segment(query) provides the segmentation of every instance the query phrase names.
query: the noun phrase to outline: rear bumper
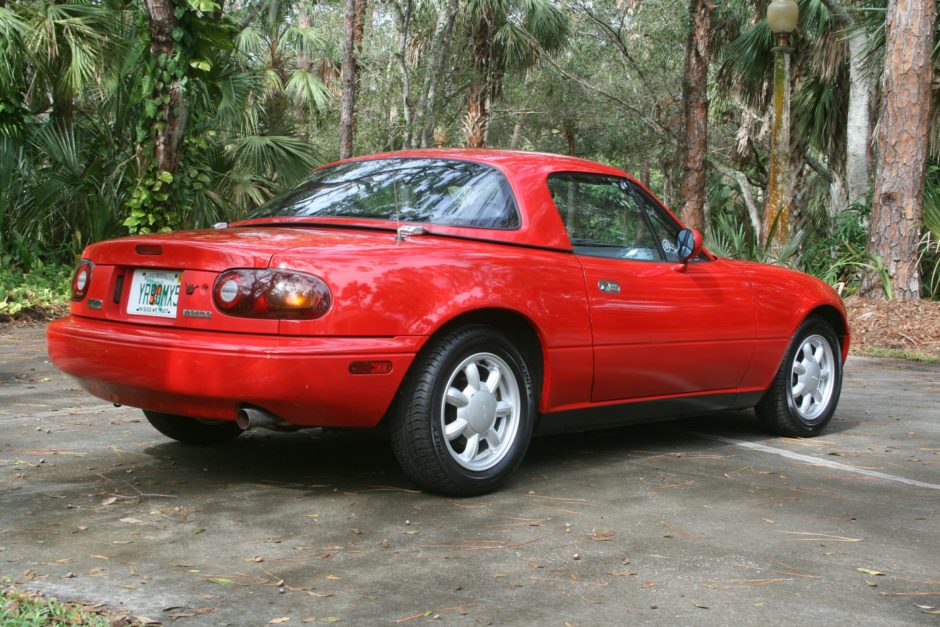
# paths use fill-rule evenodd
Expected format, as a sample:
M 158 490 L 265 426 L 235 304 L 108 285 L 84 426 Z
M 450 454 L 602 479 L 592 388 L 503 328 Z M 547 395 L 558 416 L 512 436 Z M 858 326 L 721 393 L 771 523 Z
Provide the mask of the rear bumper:
M 234 420 L 239 407 L 247 403 L 267 410 L 289 422 L 303 426 L 375 427 L 388 409 L 411 362 L 426 338 L 415 336 L 380 338 L 358 337 L 294 337 L 215 332 L 140 326 L 72 316 L 50 323 L 47 333 L 49 355 L 56 367 L 77 379 L 81 386 L 94 395 L 111 402 L 185 416 Z M 353 375 L 348 371 L 351 361 L 381 360 L 393 363 L 390 374 Z

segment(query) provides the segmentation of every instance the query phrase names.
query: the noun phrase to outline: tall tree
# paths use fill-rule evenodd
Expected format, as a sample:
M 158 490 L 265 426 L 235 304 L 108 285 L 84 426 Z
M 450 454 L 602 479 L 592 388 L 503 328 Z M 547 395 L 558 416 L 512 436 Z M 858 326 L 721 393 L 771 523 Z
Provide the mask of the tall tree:
M 568 35 L 568 20 L 564 13 L 548 0 L 470 0 L 468 10 L 472 51 L 472 71 L 464 126 L 467 146 L 482 147 L 486 145 L 492 102 L 501 95 L 503 78 L 509 69 L 524 69 L 533 67 L 544 52 L 555 52 L 565 45 Z
M 931 118 L 933 65 L 931 57 L 937 8 L 935 0 L 889 0 L 885 36 L 885 63 L 882 78 L 882 96 L 876 141 L 878 151 L 875 184 L 867 250 L 868 254 L 881 260 L 894 295 L 903 300 L 920 300 L 921 282 L 917 247 L 920 233 L 926 163 Z M 863 280 L 861 293 L 875 297 L 884 297 L 879 273 L 870 272 Z
M 436 23 L 430 45 L 430 59 L 414 113 L 414 128 L 411 132 L 408 143 L 414 148 L 419 144 L 425 148 L 430 146 L 433 133 L 433 125 L 428 121 L 429 113 L 435 108 L 440 82 L 443 77 L 444 65 L 449 55 L 455 22 L 458 12 L 459 0 L 444 0 L 438 3 Z
M 683 86 L 685 133 L 685 146 L 683 164 L 682 194 L 685 203 L 681 213 L 687 225 L 703 232 L 705 227 L 706 178 L 705 164 L 708 147 L 708 50 L 713 4 L 711 0 L 691 0 L 689 14 L 691 23 L 686 51 L 685 74 Z
M 165 123 L 154 125 L 154 156 L 159 172 L 175 173 L 180 163 L 183 134 L 188 113 L 183 96 L 183 78 L 180 74 L 167 72 L 170 77 L 170 81 L 161 81 L 164 86 L 157 88 L 158 96 L 163 100 L 162 112 Z M 175 56 L 173 31 L 178 27 L 174 6 L 171 0 L 145 0 L 144 4 L 147 12 L 150 41 L 150 51 L 154 57 L 171 60 Z
M 840 0 L 822 0 L 842 28 L 848 41 L 849 63 L 849 88 L 847 109 L 845 169 L 843 182 L 841 173 L 835 171 L 833 179 L 832 208 L 834 213 L 854 203 L 861 203 L 869 189 L 869 148 L 871 137 L 871 125 L 870 114 L 872 79 L 865 56 L 869 45 L 869 36 L 866 29 L 858 25 L 852 13 Z
M 341 79 L 342 85 L 340 115 L 340 158 L 344 159 L 353 156 L 353 143 L 355 131 L 355 106 L 358 76 L 358 56 L 364 29 L 364 18 L 367 0 L 344 0 L 344 23 L 341 68 Z

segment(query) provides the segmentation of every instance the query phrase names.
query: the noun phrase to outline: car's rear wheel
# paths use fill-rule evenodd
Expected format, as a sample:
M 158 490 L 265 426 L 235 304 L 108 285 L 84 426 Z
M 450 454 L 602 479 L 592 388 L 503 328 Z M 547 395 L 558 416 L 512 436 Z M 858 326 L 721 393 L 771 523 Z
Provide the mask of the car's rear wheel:
M 533 431 L 535 407 L 534 390 L 531 372 L 524 356 L 502 333 L 486 325 L 472 325 L 454 331 L 435 340 L 418 357 L 403 387 L 391 428 L 393 450 L 406 473 L 418 484 L 431 491 L 458 496 L 477 495 L 493 490 L 517 467 L 526 452 Z
M 832 418 L 839 400 L 842 382 L 842 368 L 840 343 L 832 327 L 826 322 L 817 318 L 810 318 L 802 324 L 794 335 L 783 361 L 770 388 L 756 408 L 756 413 L 763 424 L 774 433 L 787 436 L 803 437 L 816 435 L 822 431 Z
M 144 410 L 144 414 L 152 426 L 165 436 L 186 444 L 208 445 L 225 443 L 233 439 L 242 433 L 242 429 L 234 422 L 222 420 L 208 420 Z

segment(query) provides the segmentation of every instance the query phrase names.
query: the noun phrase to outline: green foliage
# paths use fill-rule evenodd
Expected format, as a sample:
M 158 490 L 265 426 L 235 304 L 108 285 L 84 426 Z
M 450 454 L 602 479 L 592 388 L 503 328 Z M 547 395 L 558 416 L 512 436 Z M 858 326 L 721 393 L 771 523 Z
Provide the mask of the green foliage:
M 934 300 L 940 300 L 940 167 L 934 165 L 928 168 L 923 211 L 923 235 L 919 243 L 920 257 L 920 264 L 923 280 L 923 289 L 926 296 Z
M 795 263 L 803 242 L 803 235 L 799 234 L 786 241 L 778 252 L 774 253 L 770 244 L 760 242 L 755 236 L 752 228 L 744 222 L 736 219 L 729 213 L 721 213 L 714 218 L 707 234 L 707 248 L 720 256 L 788 266 Z M 772 227 L 770 240 L 776 223 Z
M 75 604 L 63 603 L 55 599 L 46 599 L 40 595 L 24 593 L 9 589 L 0 591 L 0 624 L 10 627 L 62 627 L 76 625 L 84 625 L 90 627 L 106 627 L 109 623 L 108 619 L 101 615 L 83 610 Z
M 60 266 L 48 265 L 39 267 L 29 272 L 21 272 L 7 268 L 0 268 L 0 319 L 15 317 L 25 310 L 40 310 L 48 312 L 63 311 L 69 302 L 72 270 L 70 266 Z

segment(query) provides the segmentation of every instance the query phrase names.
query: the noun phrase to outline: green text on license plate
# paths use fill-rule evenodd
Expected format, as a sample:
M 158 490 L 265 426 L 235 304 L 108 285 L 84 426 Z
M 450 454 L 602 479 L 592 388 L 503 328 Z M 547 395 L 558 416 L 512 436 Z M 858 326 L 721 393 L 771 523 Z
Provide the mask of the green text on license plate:
M 129 294 L 127 309 L 128 314 L 153 316 L 169 318 L 176 318 L 180 283 L 181 272 L 177 271 L 155 270 L 145 270 L 139 269 L 134 271 Z

